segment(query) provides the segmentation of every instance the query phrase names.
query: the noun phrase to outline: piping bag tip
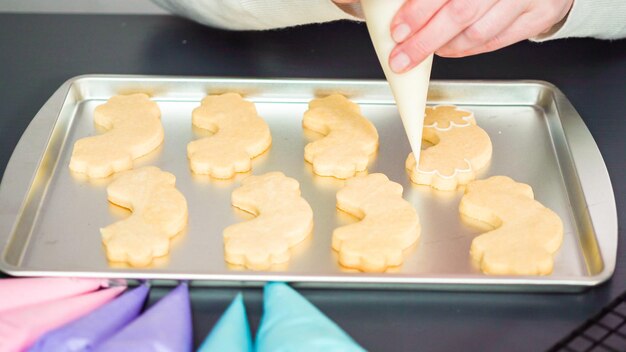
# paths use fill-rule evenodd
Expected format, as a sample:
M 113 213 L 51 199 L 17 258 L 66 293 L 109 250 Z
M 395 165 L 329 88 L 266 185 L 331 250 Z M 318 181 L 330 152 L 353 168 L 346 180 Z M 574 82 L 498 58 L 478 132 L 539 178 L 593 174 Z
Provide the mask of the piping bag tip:
M 401 74 L 393 72 L 389 66 L 389 57 L 396 44 L 390 32 L 391 23 L 399 8 L 404 4 L 405 0 L 360 0 L 363 10 L 369 34 L 392 92 L 409 141 L 410 146 L 417 163 L 419 164 L 421 149 L 423 124 L 433 58 L 433 53 L 417 66 Z

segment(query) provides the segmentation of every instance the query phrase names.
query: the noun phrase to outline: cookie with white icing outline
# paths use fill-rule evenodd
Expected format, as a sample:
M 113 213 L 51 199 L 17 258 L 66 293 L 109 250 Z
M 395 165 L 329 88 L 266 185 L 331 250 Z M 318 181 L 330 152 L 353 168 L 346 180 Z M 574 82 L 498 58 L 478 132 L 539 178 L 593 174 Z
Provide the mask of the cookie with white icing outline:
M 324 135 L 324 137 L 305 146 L 304 159 L 312 164 L 314 173 L 321 176 L 330 176 L 342 179 L 352 177 L 358 172 L 366 170 L 371 157 L 376 151 L 378 147 L 378 134 L 374 125 L 361 114 L 359 106 L 340 94 L 335 94 L 322 98 L 313 99 L 309 104 L 309 109 L 305 112 L 303 120 L 303 127 Z
M 269 127 L 265 121 L 259 116 L 253 103 L 245 100 L 238 93 L 228 93 L 220 95 L 211 95 L 204 98 L 200 106 L 192 111 L 192 124 L 196 127 L 210 131 L 213 135 L 190 142 L 187 146 L 187 153 L 192 173 L 209 175 L 215 178 L 226 179 L 233 177 L 237 173 L 248 172 L 252 167 L 251 160 L 265 151 L 270 147 L 272 141 Z
M 94 178 L 106 177 L 116 172 L 132 169 L 134 160 L 154 150 L 163 142 L 164 133 L 160 118 L 161 114 L 158 105 L 145 94 L 115 95 L 104 104 L 97 106 L 94 112 L 94 120 L 96 125 L 107 130 L 104 134 L 83 138 L 76 141 L 73 149 L 69 166 L 72 171 L 85 174 L 89 177 Z
M 175 188 L 175 176 L 156 167 L 149 166 L 120 173 L 116 178 L 107 188 L 107 197 L 110 202 L 133 211 L 131 216 L 101 229 L 102 241 L 105 246 L 107 258 L 113 262 L 127 262 L 133 266 L 145 266 L 151 263 L 153 259 L 168 254 L 170 246 L 170 239 L 183 230 L 187 222 L 188 213 L 186 200 L 182 193 Z
M 487 133 L 481 128 L 477 126 L 473 113 L 453 106 L 427 107 L 422 139 L 433 145 L 421 152 L 420 161 L 418 166 L 411 152 L 406 161 L 406 168 L 413 183 L 427 185 L 440 190 L 454 190 L 459 185 L 466 184 L 475 179 L 477 171 L 488 165 L 492 155 L 492 143 Z
M 263 270 L 268 269 L 273 265 L 287 262 L 291 257 L 289 249 L 306 239 L 311 234 L 313 227 L 313 213 L 309 204 L 301 195 L 299 184 L 295 179 L 287 177 L 282 172 L 271 172 L 263 175 L 246 177 L 242 182 L 242 186 L 232 192 L 232 205 L 256 216 L 253 220 L 231 225 L 225 229 L 223 235 L 224 239 L 225 259 L 230 264 L 241 265 L 254 270 Z
M 345 186 L 337 192 L 337 207 L 342 210 L 361 219 L 358 223 L 352 224 L 335 229 L 333 233 L 332 242 L 333 249 L 338 251 L 340 264 L 346 267 L 368 272 L 381 272 L 391 267 L 396 267 L 402 264 L 404 260 L 403 251 L 415 243 L 420 238 L 421 228 L 418 215 L 413 206 L 402 197 L 403 189 L 401 185 L 391 181 L 384 174 L 377 173 L 364 176 L 360 176 L 347 180 Z
M 563 224 L 558 215 L 534 199 L 533 190 L 529 185 L 517 182 L 506 176 L 495 176 L 488 179 L 474 181 L 468 184 L 459 206 L 460 214 L 489 224 L 496 228 L 480 235 L 472 241 L 470 255 L 484 273 L 496 275 L 546 275 L 552 272 L 554 264 L 554 255 L 563 242 Z

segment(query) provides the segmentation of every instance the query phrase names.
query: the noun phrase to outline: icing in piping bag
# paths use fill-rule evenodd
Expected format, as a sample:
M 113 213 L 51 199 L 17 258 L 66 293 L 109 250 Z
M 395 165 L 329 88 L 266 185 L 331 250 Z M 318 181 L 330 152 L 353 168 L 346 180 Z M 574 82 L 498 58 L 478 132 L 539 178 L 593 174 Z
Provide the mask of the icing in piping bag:
M 91 351 L 99 343 L 105 340 L 115 334 L 132 321 L 140 314 L 149 291 L 148 285 L 141 285 L 118 298 L 87 315 L 55 330 L 49 332 L 39 339 L 29 351 L 32 352 L 41 352 L 52 351 L 59 352 L 82 351 Z
M 181 284 L 152 306 L 144 313 L 112 337 L 96 347 L 94 351 L 126 351 L 141 352 L 145 351 L 174 352 L 192 351 L 192 333 L 191 310 L 187 284 Z
M 252 352 L 252 347 L 251 334 L 243 300 L 242 295 L 238 294 L 226 310 L 198 350 L 198 352 L 228 351 L 237 352 Z
M 258 352 L 269 351 L 275 352 L 285 351 L 366 351 L 355 342 L 338 326 L 302 296 L 285 284 L 281 283 L 270 283 L 265 286 L 264 299 L 264 311 L 259 330 L 257 334 L 256 347 Z
M 3 312 L 0 316 L 0 351 L 7 352 L 25 350 L 42 335 L 82 316 L 105 304 L 121 293 L 126 287 L 114 287 L 96 292 L 20 308 Z
M 406 0 L 362 0 L 361 3 L 370 36 L 380 62 L 395 99 L 397 107 L 407 134 L 410 145 L 416 161 L 419 163 L 422 140 L 422 133 L 433 55 L 429 55 L 422 63 L 407 72 L 400 74 L 393 72 L 389 66 L 389 56 L 396 44 L 391 35 L 390 30 L 392 20 L 400 7 L 404 4 Z
M 6 279 L 0 280 L 0 313 L 5 311 L 27 306 L 74 296 L 98 290 L 99 288 L 108 286 L 108 281 L 103 279 L 54 278 L 16 278 L 14 279 Z

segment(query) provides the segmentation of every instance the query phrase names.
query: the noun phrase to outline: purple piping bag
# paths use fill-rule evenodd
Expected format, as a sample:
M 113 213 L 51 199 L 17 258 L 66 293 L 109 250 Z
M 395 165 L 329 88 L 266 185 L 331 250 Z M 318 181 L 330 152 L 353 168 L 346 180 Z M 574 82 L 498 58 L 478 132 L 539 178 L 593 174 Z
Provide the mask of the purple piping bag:
M 82 351 L 92 351 L 97 344 L 109 338 L 127 325 L 132 321 L 140 314 L 149 291 L 148 286 L 144 284 L 124 294 L 118 298 L 87 315 L 55 330 L 49 332 L 37 341 L 29 351 L 32 352 L 41 352 L 52 351 L 59 352 Z
M 192 332 L 191 310 L 187 283 L 182 283 L 151 307 L 144 313 L 116 334 L 96 347 L 94 351 L 121 351 L 146 352 L 150 351 L 167 352 L 183 352 L 192 350 L 193 337 Z

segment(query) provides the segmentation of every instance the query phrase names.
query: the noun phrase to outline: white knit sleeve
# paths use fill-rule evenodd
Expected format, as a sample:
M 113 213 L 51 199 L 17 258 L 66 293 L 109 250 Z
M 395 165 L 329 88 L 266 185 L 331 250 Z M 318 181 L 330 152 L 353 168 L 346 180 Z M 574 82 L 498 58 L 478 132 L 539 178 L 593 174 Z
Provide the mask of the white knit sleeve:
M 226 29 L 239 30 L 261 30 L 286 27 L 314 23 L 318 23 L 344 19 L 357 20 L 359 19 L 342 10 L 330 0 L 151 0 L 160 6 L 173 13 L 186 17 L 203 24 Z
M 613 39 L 626 38 L 626 0 L 574 0 L 573 6 L 565 21 L 559 26 L 549 33 L 544 34 L 531 39 L 534 41 L 544 41 L 548 40 L 572 37 L 592 37 L 600 39 Z

